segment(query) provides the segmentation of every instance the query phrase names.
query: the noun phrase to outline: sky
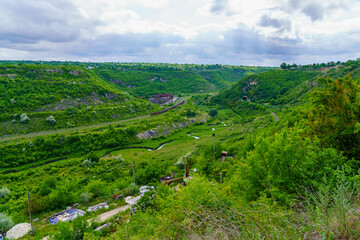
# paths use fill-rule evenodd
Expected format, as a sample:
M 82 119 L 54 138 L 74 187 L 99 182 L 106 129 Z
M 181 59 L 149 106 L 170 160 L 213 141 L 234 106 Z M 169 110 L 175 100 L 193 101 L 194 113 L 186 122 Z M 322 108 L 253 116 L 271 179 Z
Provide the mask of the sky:
M 17 0 L 0 0 L 0 60 L 58 60 L 104 62 L 156 62 L 179 63 L 279 66 L 282 62 L 304 64 L 338 61 L 360 58 L 360 1 L 355 0 L 212 0 Z

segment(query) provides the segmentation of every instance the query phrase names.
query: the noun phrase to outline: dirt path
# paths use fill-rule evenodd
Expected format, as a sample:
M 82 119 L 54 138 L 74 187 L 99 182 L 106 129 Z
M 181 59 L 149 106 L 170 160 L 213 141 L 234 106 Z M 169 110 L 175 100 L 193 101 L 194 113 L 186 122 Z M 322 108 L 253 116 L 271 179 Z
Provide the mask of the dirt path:
M 83 126 L 72 128 L 67 128 L 55 130 L 48 130 L 44 131 L 27 133 L 23 134 L 13 135 L 4 136 L 0 136 L 0 142 L 3 141 L 8 141 L 16 139 L 25 138 L 27 138 L 41 136 L 54 134 L 72 132 L 82 130 L 93 129 L 91 128 L 96 128 L 113 125 L 117 125 L 118 124 L 140 119 L 144 119 L 150 117 L 149 113 L 148 115 L 145 115 L 127 119 L 125 119 L 113 122 L 108 122 L 91 125 L 87 126 Z
M 270 113 L 275 117 L 275 122 L 279 121 L 279 117 L 273 112 Z
M 118 213 L 126 210 L 130 207 L 130 205 L 126 205 L 121 207 L 120 207 L 109 211 L 101 214 L 97 216 L 97 222 L 103 222 L 108 219 L 112 217 Z M 88 222 L 89 222 L 93 219 L 89 219 Z

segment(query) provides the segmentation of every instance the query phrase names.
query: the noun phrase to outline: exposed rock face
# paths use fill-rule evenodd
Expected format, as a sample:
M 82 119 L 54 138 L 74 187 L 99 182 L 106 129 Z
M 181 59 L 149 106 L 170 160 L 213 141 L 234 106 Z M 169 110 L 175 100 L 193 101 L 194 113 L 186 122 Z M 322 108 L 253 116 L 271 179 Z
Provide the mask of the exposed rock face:
M 159 127 L 155 130 L 152 129 L 148 131 L 141 133 L 137 134 L 137 137 L 140 139 L 150 139 L 154 137 L 164 136 L 168 135 L 175 129 L 182 128 L 190 124 L 192 122 L 182 122 L 178 123 L 174 123 L 168 124 L 164 126 Z
M 159 136 L 158 135 L 157 131 L 154 130 L 150 130 L 142 133 L 137 134 L 137 137 L 140 139 L 149 139 L 155 137 Z
M 153 82 L 158 79 L 162 82 L 164 83 L 170 80 L 165 79 L 162 79 L 161 77 L 155 77 L 151 79 L 148 80 L 151 82 Z
M 178 100 L 178 98 L 174 98 L 173 94 L 159 94 L 153 97 L 148 99 L 148 101 L 152 102 L 153 103 L 163 105 L 164 103 L 164 105 L 174 102 Z
M 7 77 L 11 79 L 15 79 L 17 75 L 18 74 L 0 74 L 0 77 L 4 77 L 3 76 Z
M 69 71 L 69 74 L 76 76 L 78 76 L 80 73 L 81 72 L 76 70 L 73 70 Z
M 52 73 L 59 72 L 59 70 L 57 69 L 46 69 L 44 70 L 48 73 Z
M 121 80 L 117 79 L 110 79 L 109 81 L 113 83 L 119 83 L 124 86 L 125 85 L 127 84 Z

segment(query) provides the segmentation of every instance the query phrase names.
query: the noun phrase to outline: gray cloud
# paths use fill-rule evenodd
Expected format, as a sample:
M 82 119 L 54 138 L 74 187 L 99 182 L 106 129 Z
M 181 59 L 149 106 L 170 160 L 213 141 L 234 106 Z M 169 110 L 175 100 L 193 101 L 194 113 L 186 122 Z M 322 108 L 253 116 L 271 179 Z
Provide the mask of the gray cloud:
M 75 40 L 80 37 L 80 32 L 84 29 L 91 30 L 95 25 L 100 24 L 93 20 L 84 19 L 70 1 L 64 0 L 43 1 L 39 0 L 31 0 L 33 1 L 21 0 L 16 1 L 8 0 L 2 0 L 0 11 L 0 39 L 4 42 L 8 41 L 8 44 L 34 44 L 41 41 L 58 42 L 67 42 Z
M 71 54 L 76 54 L 82 56 L 105 56 L 109 55 L 128 56 L 143 56 L 147 55 L 147 49 L 156 49 L 165 48 L 167 44 L 180 44 L 184 42 L 184 39 L 181 37 L 176 35 L 157 32 L 152 32 L 150 33 L 136 33 L 114 34 L 108 34 L 102 35 L 94 39 L 83 39 L 80 43 L 75 45 L 71 48 L 66 50 Z
M 263 15 L 260 20 L 258 24 L 259 26 L 266 27 L 272 27 L 278 29 L 278 32 L 281 33 L 285 31 L 291 32 L 292 24 L 290 20 L 291 19 L 280 19 L 272 18 L 266 15 Z
M 301 11 L 302 12 L 306 15 L 310 17 L 312 21 L 320 20 L 324 17 L 326 9 L 324 6 L 318 3 L 314 2 L 312 2 L 304 7 Z
M 285 0 L 285 4 L 281 7 L 284 11 L 289 12 L 297 11 L 302 13 L 309 17 L 312 21 L 316 21 L 321 20 L 327 15 L 330 15 L 333 11 L 333 10 L 346 8 L 350 4 L 349 1 L 345 0 L 341 1 L 335 0 L 319 1 L 321 0 L 301 0 L 303 1 L 295 0 Z
M 219 14 L 223 13 L 224 10 L 226 10 L 228 4 L 228 0 L 213 0 L 212 3 L 212 4 L 210 8 L 210 12 L 215 14 Z

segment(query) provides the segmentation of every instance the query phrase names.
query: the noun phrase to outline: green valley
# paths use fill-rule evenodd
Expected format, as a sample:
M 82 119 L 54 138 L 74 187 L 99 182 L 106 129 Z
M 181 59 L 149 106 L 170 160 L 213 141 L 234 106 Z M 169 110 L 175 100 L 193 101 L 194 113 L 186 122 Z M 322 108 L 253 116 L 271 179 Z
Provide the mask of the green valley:
M 7 232 L 13 225 L 29 222 L 27 193 L 29 193 L 35 233 L 21 239 L 156 239 L 356 239 L 360 238 L 359 209 L 360 176 L 359 172 L 360 60 L 346 62 L 315 64 L 299 66 L 282 65 L 278 68 L 214 65 L 129 63 L 34 62 L 20 61 L 4 61 L 0 67 L 1 96 L 0 101 L 0 218 L 0 232 Z M 68 207 L 85 211 L 85 215 L 72 221 L 51 224 L 48 218 Z M 159 105 L 147 102 L 148 97 L 166 93 L 173 94 L 180 99 L 168 105 Z M 96 211 L 88 211 L 89 207 L 101 203 L 109 206 Z M 149 192 L 140 192 L 143 186 L 154 186 Z M 139 197 L 136 204 L 129 203 L 129 197 Z M 156 115 L 149 114 L 173 107 Z M 109 214 L 102 221 L 100 214 Z

